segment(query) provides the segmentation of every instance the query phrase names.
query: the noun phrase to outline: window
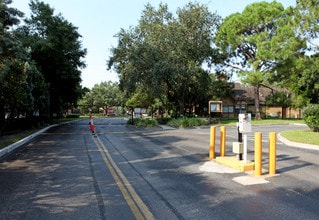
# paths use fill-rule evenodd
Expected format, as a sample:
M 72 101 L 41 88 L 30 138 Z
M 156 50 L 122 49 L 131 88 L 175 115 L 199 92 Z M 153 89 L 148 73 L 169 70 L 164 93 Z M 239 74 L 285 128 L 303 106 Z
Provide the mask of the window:
M 233 113 L 234 111 L 234 106 L 230 105 L 223 105 L 223 113 Z
M 235 110 L 237 114 L 243 113 L 247 113 L 246 112 L 247 105 L 245 104 L 238 104 L 235 106 Z

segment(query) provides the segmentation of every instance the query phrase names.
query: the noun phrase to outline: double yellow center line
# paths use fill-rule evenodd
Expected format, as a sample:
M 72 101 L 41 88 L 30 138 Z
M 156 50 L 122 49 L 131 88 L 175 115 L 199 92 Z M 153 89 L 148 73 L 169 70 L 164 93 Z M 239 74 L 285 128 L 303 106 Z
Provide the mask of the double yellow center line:
M 154 217 L 147 207 L 138 195 L 134 189 L 114 161 L 111 156 L 107 149 L 98 136 L 94 136 L 93 139 L 103 159 L 106 166 L 110 172 L 113 177 L 123 196 L 131 210 L 136 219 L 140 220 L 142 219 L 146 219 L 150 220 L 154 219 Z

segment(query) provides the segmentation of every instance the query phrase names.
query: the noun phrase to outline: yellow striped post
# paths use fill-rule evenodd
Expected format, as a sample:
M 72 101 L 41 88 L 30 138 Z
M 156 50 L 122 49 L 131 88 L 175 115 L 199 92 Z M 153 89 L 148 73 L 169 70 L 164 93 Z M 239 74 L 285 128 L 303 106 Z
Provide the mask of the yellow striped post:
M 216 132 L 216 128 L 215 126 L 211 126 L 210 129 L 210 144 L 209 157 L 210 159 L 214 159 L 215 157 L 215 142 Z
M 226 136 L 226 128 L 225 126 L 221 126 L 220 129 L 220 156 L 223 157 L 225 156 L 225 152 Z
M 276 133 L 274 132 L 270 132 L 269 135 L 269 174 L 273 175 L 276 174 Z
M 257 176 L 261 176 L 262 174 L 262 133 L 260 132 L 256 132 L 255 135 L 255 142 L 254 147 L 255 151 L 254 155 L 255 161 L 255 168 L 254 175 Z

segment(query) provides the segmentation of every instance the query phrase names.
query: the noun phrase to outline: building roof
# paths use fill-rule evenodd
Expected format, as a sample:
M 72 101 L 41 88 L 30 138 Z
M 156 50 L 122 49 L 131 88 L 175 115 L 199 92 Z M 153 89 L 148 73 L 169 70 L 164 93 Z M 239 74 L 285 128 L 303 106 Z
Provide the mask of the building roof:
M 254 94 L 254 89 L 256 89 L 252 86 L 245 86 L 239 83 L 234 83 L 234 95 L 233 97 L 235 101 L 244 101 L 248 103 L 246 104 L 254 104 L 255 97 Z M 259 90 L 260 99 L 260 103 L 263 104 L 266 102 L 266 97 L 270 95 L 272 92 L 285 91 L 285 89 L 273 88 L 262 86 L 261 86 Z

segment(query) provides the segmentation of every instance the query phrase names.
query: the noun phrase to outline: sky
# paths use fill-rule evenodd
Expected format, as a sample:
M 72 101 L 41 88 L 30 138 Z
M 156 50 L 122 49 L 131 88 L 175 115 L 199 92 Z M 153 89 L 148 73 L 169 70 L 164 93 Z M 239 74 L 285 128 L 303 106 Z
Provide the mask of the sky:
M 60 14 L 69 22 L 78 28 L 78 33 L 83 36 L 81 39 L 83 48 L 87 48 L 87 54 L 84 60 L 87 66 L 82 72 L 82 86 L 90 89 L 96 84 L 108 81 L 118 81 L 118 77 L 116 72 L 107 70 L 107 61 L 111 55 L 110 49 L 117 46 L 117 38 L 113 37 L 122 29 L 128 30 L 129 26 L 137 26 L 146 4 L 149 3 L 157 9 L 160 3 L 167 3 L 170 12 L 175 13 L 178 8 L 183 8 L 190 0 L 109 0 L 42 0 L 55 10 L 55 14 Z M 199 3 L 207 6 L 211 13 L 215 13 L 224 18 L 232 13 L 241 12 L 248 5 L 254 2 L 258 2 L 258 0 L 199 0 L 191 2 Z M 26 17 L 29 17 L 30 12 L 28 4 L 30 0 L 13 0 L 11 7 L 16 8 L 25 13 Z M 295 0 L 278 0 L 276 1 L 282 3 L 285 8 L 289 6 L 295 6 Z

